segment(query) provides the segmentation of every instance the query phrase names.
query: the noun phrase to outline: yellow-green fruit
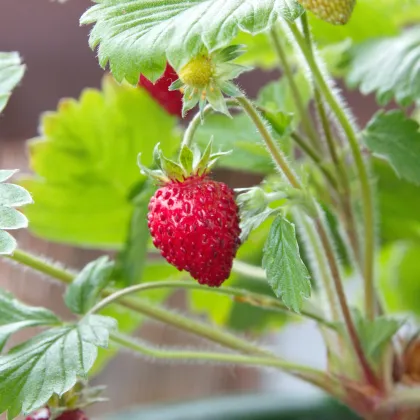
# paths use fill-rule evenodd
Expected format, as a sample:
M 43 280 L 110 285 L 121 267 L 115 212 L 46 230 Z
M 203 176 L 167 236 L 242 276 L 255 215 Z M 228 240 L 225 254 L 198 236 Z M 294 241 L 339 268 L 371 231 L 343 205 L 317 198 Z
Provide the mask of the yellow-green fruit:
M 214 66 L 209 56 L 201 55 L 194 58 L 183 67 L 179 72 L 179 76 L 182 82 L 186 85 L 191 86 L 195 88 L 202 88 L 208 85 L 213 75 L 214 70 Z
M 349 20 L 351 16 L 353 10 L 357 0 L 298 0 L 302 6 L 306 9 L 311 11 L 318 17 L 323 20 L 336 25 L 342 25 L 346 24 Z

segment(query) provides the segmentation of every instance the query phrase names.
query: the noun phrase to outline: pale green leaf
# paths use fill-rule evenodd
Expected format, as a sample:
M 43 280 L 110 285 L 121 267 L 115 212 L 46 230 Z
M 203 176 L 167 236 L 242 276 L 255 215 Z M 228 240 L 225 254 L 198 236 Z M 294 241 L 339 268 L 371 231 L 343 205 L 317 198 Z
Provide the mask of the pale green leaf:
M 31 222 L 30 229 L 36 234 L 49 240 L 91 247 L 120 248 L 125 241 L 133 206 L 129 196 L 133 188 L 146 179 L 139 171 L 136 161 L 138 153 L 142 152 L 142 164 L 148 167 L 153 164 L 153 150 L 158 141 L 169 155 L 179 146 L 179 135 L 176 125 L 177 119 L 171 116 L 142 89 L 116 85 L 109 76 L 105 78 L 102 91 L 88 89 L 84 91 L 79 101 L 66 99 L 61 102 L 57 112 L 45 114 L 41 126 L 41 138 L 30 143 L 30 164 L 36 174 L 21 181 L 33 194 L 35 204 L 29 208 L 26 213 Z
M 386 346 L 402 325 L 401 321 L 383 316 L 379 317 L 372 321 L 363 317 L 359 310 L 354 311 L 355 325 L 363 348 L 366 356 L 370 362 L 377 366 L 381 362 L 381 357 Z
M 204 124 L 198 128 L 195 138 L 196 142 L 203 148 L 207 147 L 209 138 L 213 137 L 213 146 L 215 150 L 234 150 L 234 153 L 226 156 L 219 161 L 220 166 L 240 170 L 261 173 L 266 173 L 273 172 L 274 168 L 271 160 L 263 145 L 262 141 L 259 134 L 248 117 L 243 114 L 233 116 L 232 120 L 221 115 L 211 115 L 205 119 Z
M 1 229 L 18 229 L 26 227 L 28 223 L 27 218 L 13 207 L 19 207 L 33 202 L 29 193 L 23 187 L 8 183 L 1 183 L 9 178 L 18 171 L 14 170 L 1 170 L 0 173 L 0 255 L 5 254 L 11 254 L 17 246 L 15 239 L 9 234 Z
M 67 306 L 73 313 L 80 314 L 86 313 L 96 302 L 102 290 L 109 284 L 114 267 L 114 263 L 110 261 L 107 256 L 103 256 L 94 261 L 91 262 L 82 269 L 73 282 L 67 289 L 64 299 Z
M 393 38 L 382 38 L 371 40 L 352 49 L 350 69 L 347 76 L 347 82 L 352 87 L 358 86 L 361 92 L 365 94 L 375 93 L 379 103 L 384 105 L 394 98 L 399 103 L 405 106 L 420 99 L 420 26 L 416 26 Z
M 398 175 L 407 180 L 418 185 L 420 184 L 420 139 L 419 126 L 416 121 L 406 118 L 402 111 L 391 111 L 387 113 L 381 111 L 375 115 L 366 128 L 363 133 L 366 144 L 373 153 L 388 160 Z
M 302 9 L 295 0 L 249 0 L 245 3 L 241 0 L 174 0 L 170 2 L 159 1 L 150 3 L 139 0 L 100 0 L 81 17 L 81 24 L 96 23 L 90 35 L 90 44 L 92 48 L 99 46 L 98 51 L 99 63 L 104 67 L 109 62 L 111 70 L 115 78 L 120 81 L 124 78 L 133 84 L 137 83 L 140 73 L 155 81 L 163 72 L 167 58 L 177 68 L 202 50 L 203 46 L 210 50 L 214 50 L 229 45 L 240 31 L 256 34 L 268 29 L 281 17 L 292 20 L 300 15 Z
M 24 328 L 39 326 L 49 326 L 60 323 L 60 320 L 50 311 L 44 308 L 28 306 L 15 299 L 13 295 L 5 291 L 0 289 L 0 353 L 3 348 L 10 335 Z
M 194 156 L 193 152 L 188 146 L 184 145 L 183 146 L 180 153 L 180 162 L 186 174 L 189 175 L 192 173 L 193 169 L 193 164 Z
M 101 316 L 93 315 L 82 319 L 79 323 L 72 325 L 67 325 L 48 330 L 14 348 L 7 354 L 0 357 L 0 393 L 2 397 L 0 401 L 0 414 L 8 410 L 8 418 L 13 419 L 21 413 L 27 414 L 44 406 L 54 393 L 61 395 L 73 387 L 78 379 L 86 377 L 97 356 L 97 347 L 107 347 L 108 343 L 109 332 L 116 328 L 115 320 Z
M 262 262 L 263 268 L 266 270 L 268 281 L 276 295 L 281 298 L 286 306 L 296 312 L 299 312 L 302 306 L 304 298 L 309 298 L 311 293 L 311 288 L 310 277 L 307 269 L 300 256 L 298 243 L 296 237 L 294 225 L 284 218 L 279 215 L 273 223 L 266 243 L 264 247 L 264 254 Z
M 6 105 L 12 91 L 17 85 L 21 80 L 23 76 L 25 71 L 25 67 L 22 63 L 19 54 L 15 52 L 0 52 L 0 114 Z

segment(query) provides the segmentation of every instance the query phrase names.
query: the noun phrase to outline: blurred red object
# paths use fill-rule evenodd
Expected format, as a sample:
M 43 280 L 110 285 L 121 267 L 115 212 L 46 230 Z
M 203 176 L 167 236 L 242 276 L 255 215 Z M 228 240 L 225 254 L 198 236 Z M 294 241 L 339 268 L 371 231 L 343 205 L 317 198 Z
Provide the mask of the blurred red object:
M 168 91 L 169 87 L 174 81 L 178 79 L 178 76 L 175 70 L 168 64 L 161 78 L 154 83 L 153 83 L 142 75 L 140 76 L 139 85 L 146 89 L 149 93 L 169 114 L 181 117 L 182 115 L 182 95 L 180 91 Z

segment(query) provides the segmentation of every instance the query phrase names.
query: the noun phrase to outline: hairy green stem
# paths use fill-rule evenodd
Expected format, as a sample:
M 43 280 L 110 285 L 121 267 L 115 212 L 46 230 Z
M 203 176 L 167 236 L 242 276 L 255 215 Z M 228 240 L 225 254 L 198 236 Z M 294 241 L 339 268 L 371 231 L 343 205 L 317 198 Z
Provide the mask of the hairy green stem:
M 299 211 L 295 213 L 296 220 L 308 242 L 310 249 L 306 251 L 310 254 L 312 252 L 316 262 L 315 266 L 316 266 L 315 272 L 318 271 L 326 297 L 330 307 L 331 319 L 338 322 L 341 318 L 339 308 L 334 290 L 334 284 L 331 272 L 329 268 L 325 253 L 323 250 L 320 239 L 313 223 L 308 219 L 306 215 Z
M 184 134 L 181 149 L 183 145 L 190 147 L 193 141 L 195 133 L 201 124 L 205 116 L 215 111 L 211 105 L 207 105 L 204 109 L 202 113 L 198 112 L 192 119 L 189 124 Z M 234 98 L 226 99 L 226 105 L 229 107 L 233 107 L 238 105 L 236 100 Z
M 53 264 L 41 258 L 19 249 L 16 249 L 13 254 L 7 257 L 21 264 L 29 267 L 37 271 L 59 280 L 64 283 L 69 284 L 74 280 L 75 274 L 63 268 Z
M 251 354 L 266 355 L 271 353 L 251 343 L 232 334 L 202 322 L 197 321 L 149 303 L 137 298 L 126 297 L 119 300 L 118 304 L 124 307 L 152 318 L 194 334 L 203 337 L 226 347 L 242 352 Z M 50 276 L 67 284 L 72 283 L 76 275 L 64 269 L 47 262 L 26 252 L 17 249 L 14 254 L 8 257 L 37 271 Z M 114 291 L 105 288 L 101 293 L 103 298 L 112 295 Z
M 167 350 L 156 348 L 129 337 L 113 333 L 110 337 L 114 342 L 141 355 L 159 359 L 195 361 L 205 361 L 219 363 L 224 363 L 254 366 L 265 366 L 275 368 L 305 380 L 321 388 L 330 393 L 337 393 L 337 388 L 334 388 L 333 380 L 323 372 L 309 367 L 287 362 L 279 358 L 250 356 L 233 354 L 185 350 Z
M 318 137 L 311 120 L 309 114 L 306 109 L 294 78 L 293 72 L 290 66 L 285 52 L 280 39 L 274 26 L 270 32 L 271 38 L 273 42 L 274 48 L 278 56 L 282 69 L 291 89 L 294 101 L 300 115 L 304 131 L 310 140 L 313 146 L 318 146 Z
M 361 186 L 364 221 L 364 286 L 365 310 L 367 318 L 371 320 L 375 317 L 376 305 L 374 278 L 375 227 L 373 194 L 369 178 L 368 168 L 359 146 L 357 135 L 354 128 L 345 111 L 342 107 L 339 100 L 333 92 L 326 80 L 314 56 L 309 49 L 306 42 L 295 23 L 286 22 L 306 61 L 321 92 L 343 129 L 349 142 L 349 143 L 358 173 Z
M 116 291 L 104 299 L 92 308 L 88 313 L 96 313 L 113 303 L 120 301 L 125 296 L 147 290 L 166 288 L 178 289 L 180 288 L 220 294 L 237 298 L 241 302 L 261 307 L 268 310 L 272 310 L 285 313 L 296 314 L 291 312 L 282 302 L 275 298 L 270 296 L 248 291 L 249 290 L 226 287 L 209 290 L 198 284 L 192 282 L 167 280 L 163 281 L 144 283 L 128 287 L 124 289 Z M 327 321 L 323 318 L 312 311 L 303 308 L 301 315 L 317 322 L 329 328 L 335 329 L 335 325 Z
M 265 144 L 277 166 L 288 182 L 294 187 L 300 189 L 301 187 L 300 183 L 297 177 L 289 166 L 286 159 L 268 130 L 265 122 L 257 110 L 253 105 L 250 100 L 245 97 L 240 97 L 236 99 L 251 119 L 264 140 Z
M 326 110 L 318 86 L 314 82 L 314 93 L 316 106 L 324 133 L 328 150 L 342 185 L 343 191 L 339 193 L 343 211 L 343 222 L 346 234 L 350 245 L 351 251 L 359 265 L 363 268 L 363 264 L 358 237 L 358 231 L 353 208 L 351 202 L 351 194 L 350 181 L 342 159 L 340 159 L 335 142 L 333 138 L 332 132 Z M 310 31 L 306 12 L 301 17 L 302 27 L 304 35 L 310 54 L 314 57 L 313 51 L 312 38 Z
M 322 216 L 320 213 L 319 216 L 315 221 L 315 225 L 326 255 L 327 260 L 329 264 L 337 296 L 341 309 L 345 325 L 356 356 L 360 363 L 366 382 L 375 387 L 379 387 L 379 382 L 366 357 L 357 331 L 348 305 L 340 272 L 336 257 L 329 236 L 322 220 Z
M 312 148 L 297 132 L 291 133 L 291 137 L 302 150 L 315 162 L 327 180 L 334 189 L 338 191 L 338 185 L 336 180 L 333 174 L 328 167 L 325 166 L 323 162 L 321 157 L 316 149 Z

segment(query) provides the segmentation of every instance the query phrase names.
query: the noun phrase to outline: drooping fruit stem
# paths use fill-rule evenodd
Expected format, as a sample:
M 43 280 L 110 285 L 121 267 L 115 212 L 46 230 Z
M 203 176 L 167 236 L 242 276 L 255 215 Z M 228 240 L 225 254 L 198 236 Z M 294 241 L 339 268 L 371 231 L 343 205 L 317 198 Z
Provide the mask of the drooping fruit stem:
M 286 22 L 311 71 L 317 85 L 329 106 L 342 127 L 348 140 L 353 157 L 358 173 L 361 186 L 363 211 L 364 217 L 364 268 L 365 310 L 367 318 L 371 320 L 375 317 L 375 310 L 376 304 L 374 280 L 374 260 L 375 238 L 374 232 L 375 228 L 373 195 L 369 177 L 368 169 L 359 146 L 357 135 L 353 126 L 345 111 L 342 107 L 339 100 L 333 92 L 325 78 L 314 56 L 309 49 L 305 40 L 295 23 Z
M 250 366 L 263 366 L 275 368 L 279 370 L 300 378 L 315 385 L 329 393 L 337 396 L 340 388 L 334 386 L 334 381 L 326 374 L 319 370 L 285 361 L 276 357 L 264 356 L 250 356 L 234 354 L 210 352 L 186 350 L 172 350 L 155 348 L 140 341 L 123 335 L 114 333 L 110 336 L 111 340 L 120 345 L 141 355 L 158 359 L 194 361 L 202 361 L 243 365 Z

